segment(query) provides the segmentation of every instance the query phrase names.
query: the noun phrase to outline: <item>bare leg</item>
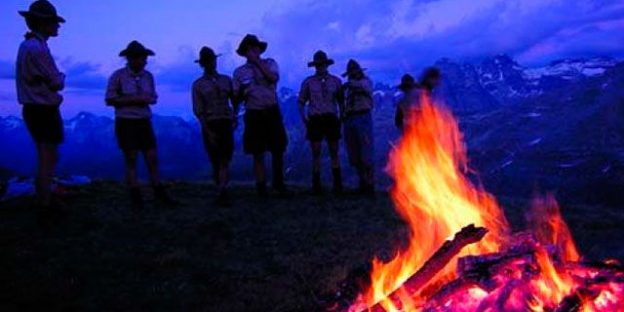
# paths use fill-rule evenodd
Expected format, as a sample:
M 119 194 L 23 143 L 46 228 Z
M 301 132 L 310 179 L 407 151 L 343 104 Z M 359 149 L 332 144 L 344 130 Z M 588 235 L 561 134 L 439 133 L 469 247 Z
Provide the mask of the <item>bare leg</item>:
M 138 152 L 133 150 L 127 150 L 123 152 L 124 154 L 126 174 L 126 179 L 127 185 L 131 188 L 139 188 L 139 180 L 137 175 L 136 166 L 137 156 Z
M 321 141 L 311 141 L 311 147 L 313 159 L 313 190 L 315 193 L 319 193 L 322 191 L 321 180 Z
M 253 166 L 256 179 L 256 186 L 258 193 L 262 196 L 266 195 L 266 170 L 264 160 L 264 153 L 254 154 L 254 162 Z
M 146 162 L 148 170 L 150 177 L 150 181 L 153 186 L 156 186 L 160 184 L 160 177 L 158 167 L 158 161 L 157 150 L 155 149 L 151 149 L 144 152 L 144 158 Z
M 226 191 L 229 181 L 229 161 L 227 160 L 221 160 L 219 163 L 218 173 L 219 181 L 219 191 L 222 192 Z
M 328 142 L 331 160 L 332 162 L 333 188 L 334 192 L 338 193 L 342 192 L 343 187 L 342 186 L 342 179 L 340 162 L 339 155 L 339 145 L 337 140 Z
M 165 187 L 161 182 L 158 166 L 158 158 L 156 149 L 151 149 L 144 152 L 144 159 L 145 159 L 150 177 L 150 181 L 152 186 L 154 190 L 154 195 L 157 200 L 167 205 L 173 206 L 178 204 L 178 202 L 170 196 Z
M 254 154 L 254 173 L 256 178 L 256 182 L 259 183 L 266 183 L 266 170 L 264 160 L 264 153 Z
M 35 186 L 36 184 L 37 195 L 41 205 L 46 206 L 50 205 L 52 192 L 51 189 L 52 180 L 58 159 L 58 146 L 54 144 L 42 143 L 37 143 L 38 159 L 38 171 Z

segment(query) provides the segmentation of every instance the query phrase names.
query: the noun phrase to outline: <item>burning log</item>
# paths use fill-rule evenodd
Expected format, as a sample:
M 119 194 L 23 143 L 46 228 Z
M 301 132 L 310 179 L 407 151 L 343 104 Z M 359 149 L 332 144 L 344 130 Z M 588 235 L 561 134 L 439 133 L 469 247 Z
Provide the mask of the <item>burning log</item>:
M 387 299 L 393 302 L 400 302 L 399 295 L 400 291 L 410 294 L 414 294 L 429 282 L 466 246 L 480 241 L 487 233 L 487 229 L 481 227 L 477 227 L 473 224 L 465 227 L 455 235 L 453 239 L 444 243 L 415 274 L 405 281 L 401 287 L 387 296 Z M 373 312 L 384 312 L 385 310 L 380 302 L 378 303 L 369 310 Z

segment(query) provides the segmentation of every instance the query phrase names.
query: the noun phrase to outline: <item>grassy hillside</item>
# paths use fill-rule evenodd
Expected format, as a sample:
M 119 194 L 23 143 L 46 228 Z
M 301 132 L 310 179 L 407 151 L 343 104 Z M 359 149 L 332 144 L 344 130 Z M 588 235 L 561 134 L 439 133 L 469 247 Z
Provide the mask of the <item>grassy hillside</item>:
M 406 235 L 406 229 L 396 214 L 387 195 L 380 193 L 376 201 L 350 196 L 337 198 L 332 196 L 313 197 L 301 189 L 293 200 L 274 199 L 259 200 L 251 187 L 239 186 L 233 190 L 235 200 L 233 208 L 220 208 L 210 205 L 211 187 L 203 184 L 172 184 L 172 193 L 184 202 L 176 209 L 150 205 L 139 214 L 129 211 L 125 188 L 116 183 L 99 182 L 79 190 L 69 203 L 67 216 L 55 222 L 39 222 L 34 211 L 28 207 L 29 199 L 20 199 L 0 204 L 0 311 L 29 310 L 44 307 L 48 310 L 94 310 L 277 311 L 316 311 L 318 295 L 336 288 L 336 284 L 355 268 L 369 263 L 372 256 L 376 254 L 388 257 Z M 599 259 L 608 256 L 624 258 L 624 246 L 613 238 L 624 236 L 624 214 L 601 207 L 564 207 L 563 211 L 584 253 L 592 258 Z M 504 203 L 515 227 L 520 227 L 525 200 L 504 199 Z

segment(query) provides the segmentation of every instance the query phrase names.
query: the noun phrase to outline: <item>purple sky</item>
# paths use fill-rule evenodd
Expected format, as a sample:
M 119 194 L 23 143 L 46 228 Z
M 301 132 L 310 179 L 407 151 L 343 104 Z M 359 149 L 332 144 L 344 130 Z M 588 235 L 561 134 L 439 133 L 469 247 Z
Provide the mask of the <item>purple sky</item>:
M 125 63 L 116 55 L 130 40 L 138 39 L 158 54 L 150 62 L 149 69 L 155 73 L 160 97 L 157 113 L 190 117 L 190 84 L 201 72 L 193 61 L 201 45 L 208 45 L 224 55 L 220 60 L 221 71 L 227 74 L 244 61 L 233 52 L 244 33 L 255 33 L 270 43 L 266 56 L 274 57 L 281 66 L 282 86 L 295 88 L 310 71 L 305 64 L 318 48 L 326 50 L 338 63 L 331 69 L 336 73 L 342 72 L 348 58 L 357 58 L 368 70 L 373 79 L 386 82 L 397 79 L 405 71 L 415 72 L 443 56 L 468 61 L 503 53 L 509 54 L 524 65 L 537 66 L 558 58 L 603 56 L 624 57 L 624 1 L 586 0 L 398 0 L 394 1 L 360 0 L 333 1 L 255 0 L 208 1 L 204 0 L 117 0 L 95 1 L 55 0 L 56 9 L 69 21 L 61 27 L 61 36 L 50 41 L 50 45 L 59 65 L 68 76 L 68 88 L 65 92 L 64 112 L 67 118 L 81 111 L 110 115 L 110 109 L 103 105 L 103 92 L 108 74 Z M 18 46 L 26 29 L 22 19 L 16 11 L 28 8 L 30 0 L 1 0 L 0 5 L 0 37 L 2 41 L 0 52 L 0 116 L 20 113 L 16 103 L 13 78 L 14 61 Z

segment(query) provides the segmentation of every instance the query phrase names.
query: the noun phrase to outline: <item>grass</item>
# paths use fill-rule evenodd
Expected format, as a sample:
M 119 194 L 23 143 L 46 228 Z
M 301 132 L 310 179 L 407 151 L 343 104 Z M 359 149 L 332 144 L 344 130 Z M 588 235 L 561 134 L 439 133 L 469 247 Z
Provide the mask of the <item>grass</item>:
M 408 234 L 386 194 L 380 193 L 376 201 L 356 197 L 310 196 L 301 188 L 294 199 L 258 199 L 250 186 L 237 186 L 233 189 L 234 205 L 229 208 L 214 207 L 211 203 L 213 188 L 203 184 L 179 183 L 172 185 L 171 192 L 184 202 L 175 209 L 150 204 L 143 212 L 135 213 L 128 208 L 127 192 L 120 184 L 111 182 L 98 182 L 80 189 L 72 199 L 65 217 L 53 223 L 40 223 L 26 198 L 0 204 L 0 310 L 105 310 L 140 311 L 147 310 L 170 311 L 318 311 L 317 299 L 319 294 L 336 289 L 337 283 L 356 267 L 368 264 L 375 254 L 388 258 Z M 571 208 L 564 207 L 564 212 L 583 252 L 596 260 L 610 255 L 624 260 L 624 247 L 616 240 L 624 234 L 621 226 L 624 216 L 611 209 L 595 207 L 576 206 Z M 508 214 L 517 228 L 521 222 L 523 200 L 503 199 Z

